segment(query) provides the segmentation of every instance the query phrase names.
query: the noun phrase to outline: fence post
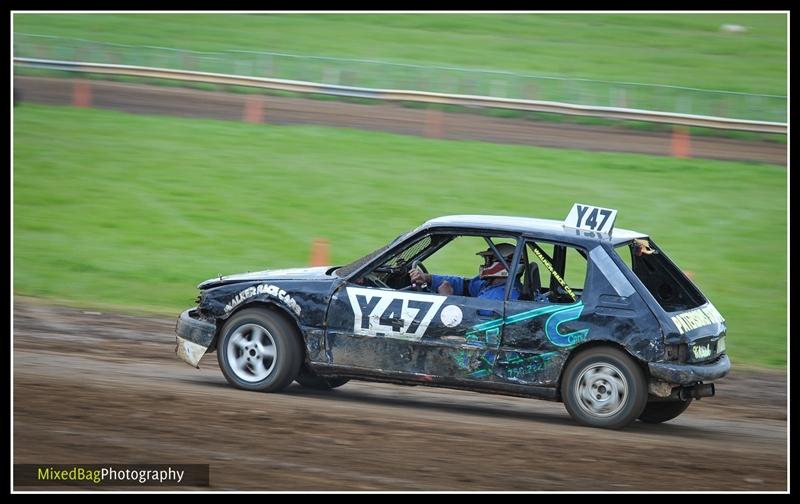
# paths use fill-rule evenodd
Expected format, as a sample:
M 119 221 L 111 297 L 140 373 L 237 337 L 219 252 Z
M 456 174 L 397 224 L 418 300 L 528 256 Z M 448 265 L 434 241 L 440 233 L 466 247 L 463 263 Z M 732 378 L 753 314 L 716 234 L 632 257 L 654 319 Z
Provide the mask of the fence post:
M 263 101 L 261 95 L 248 95 L 245 100 L 243 120 L 249 123 L 262 123 L 264 119 Z
M 329 243 L 326 239 L 317 238 L 312 242 L 310 261 L 311 266 L 325 266 L 330 264 L 329 259 Z
M 671 146 L 671 155 L 674 157 L 683 158 L 687 158 L 691 157 L 691 141 L 688 127 L 682 126 L 674 126 L 673 130 Z
M 72 101 L 72 105 L 76 107 L 91 107 L 92 95 L 91 86 L 87 81 L 76 80 L 73 85 Z
M 431 138 L 443 138 L 444 128 L 443 122 L 444 116 L 443 111 L 436 109 L 428 108 L 426 112 L 424 130 L 424 136 Z

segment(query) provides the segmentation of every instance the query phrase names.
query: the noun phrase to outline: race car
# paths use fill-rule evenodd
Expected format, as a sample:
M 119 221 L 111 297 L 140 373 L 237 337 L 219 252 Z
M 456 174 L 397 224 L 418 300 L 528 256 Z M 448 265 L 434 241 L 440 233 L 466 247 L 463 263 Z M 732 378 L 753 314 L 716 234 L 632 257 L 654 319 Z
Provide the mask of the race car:
M 220 368 L 230 385 L 250 391 L 278 392 L 295 381 L 306 388 L 333 389 L 352 379 L 408 385 L 423 385 L 561 401 L 574 420 L 583 425 L 619 429 L 637 420 L 655 424 L 678 417 L 694 400 L 715 395 L 714 380 L 724 377 L 732 366 L 725 347 L 726 321 L 688 277 L 647 234 L 615 228 L 617 210 L 575 203 L 564 221 L 509 216 L 457 215 L 435 218 L 396 238 L 387 245 L 347 265 L 262 271 L 218 277 L 201 282 L 197 306 L 184 311 L 177 320 L 177 355 L 195 368 L 205 353 L 216 351 Z M 476 295 L 475 288 L 490 268 L 505 282 L 492 282 L 494 296 Z M 487 260 L 474 276 L 475 253 Z

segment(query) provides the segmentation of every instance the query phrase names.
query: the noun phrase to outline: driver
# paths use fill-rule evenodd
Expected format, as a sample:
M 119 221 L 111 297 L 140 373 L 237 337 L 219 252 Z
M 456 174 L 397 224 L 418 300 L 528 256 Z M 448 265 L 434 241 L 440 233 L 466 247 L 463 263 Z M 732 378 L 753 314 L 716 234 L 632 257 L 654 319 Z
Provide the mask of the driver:
M 504 300 L 505 286 L 508 279 L 509 273 L 490 247 L 486 251 L 481 251 L 476 254 L 482 256 L 484 261 L 483 265 L 479 266 L 479 274 L 475 277 L 468 279 L 462 277 L 441 275 L 432 275 L 421 271 L 418 267 L 411 269 L 409 273 L 412 283 L 417 284 L 429 284 L 438 293 L 448 295 L 460 295 L 486 299 Z M 505 259 L 507 264 L 510 264 L 516 247 L 509 243 L 501 243 L 495 246 L 498 251 Z M 510 299 L 514 300 L 519 298 L 522 288 L 520 281 L 514 281 L 511 290 Z

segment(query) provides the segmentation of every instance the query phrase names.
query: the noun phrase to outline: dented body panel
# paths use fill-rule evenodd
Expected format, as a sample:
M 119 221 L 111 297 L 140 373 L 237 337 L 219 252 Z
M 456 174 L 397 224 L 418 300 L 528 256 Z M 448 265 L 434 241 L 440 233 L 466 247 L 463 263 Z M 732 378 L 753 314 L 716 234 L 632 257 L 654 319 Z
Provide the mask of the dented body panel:
M 598 344 L 618 347 L 638 361 L 653 381 L 652 390 L 663 397 L 674 387 L 691 385 L 725 376 L 731 365 L 724 348 L 725 322 L 710 303 L 669 313 L 614 250 L 646 235 L 617 228 L 611 236 L 567 227 L 558 222 L 535 219 L 477 216 L 456 216 L 433 219 L 362 260 L 342 268 L 323 267 L 265 271 L 216 278 L 200 283 L 201 295 L 198 307 L 184 312 L 177 323 L 179 357 L 195 367 L 205 351 L 213 351 L 225 321 L 240 309 L 257 306 L 278 311 L 294 324 L 303 340 L 306 367 L 321 375 L 413 385 L 425 385 L 560 400 L 559 383 L 564 368 L 577 349 Z M 504 236 L 516 241 L 519 256 L 529 241 L 573 248 L 587 260 L 585 282 L 572 299 L 553 301 L 522 299 L 502 301 L 445 294 L 364 282 L 365 274 L 427 235 L 446 236 L 459 234 Z

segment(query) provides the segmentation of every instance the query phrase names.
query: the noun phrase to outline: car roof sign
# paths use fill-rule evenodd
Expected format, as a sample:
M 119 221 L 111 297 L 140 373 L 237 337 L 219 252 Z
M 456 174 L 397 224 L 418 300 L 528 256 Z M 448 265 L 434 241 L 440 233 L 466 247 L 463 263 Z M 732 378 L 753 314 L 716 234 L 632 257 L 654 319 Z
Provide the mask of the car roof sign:
M 565 227 L 573 228 L 602 233 L 606 234 L 610 236 L 613 229 L 617 214 L 617 210 L 575 203 L 564 222 Z

